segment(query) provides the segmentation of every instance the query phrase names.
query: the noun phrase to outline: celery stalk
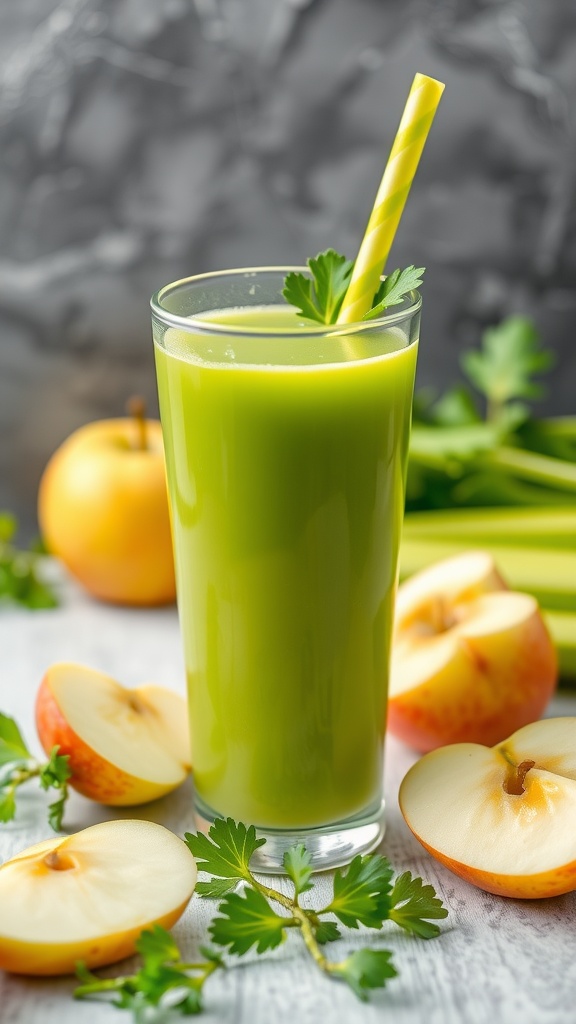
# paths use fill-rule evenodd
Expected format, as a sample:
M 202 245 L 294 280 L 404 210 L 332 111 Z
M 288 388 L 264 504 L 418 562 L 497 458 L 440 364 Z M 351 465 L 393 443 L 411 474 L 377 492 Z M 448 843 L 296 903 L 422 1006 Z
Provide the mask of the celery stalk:
M 543 608 L 543 614 L 557 650 L 559 663 L 559 670 L 561 678 L 576 681 L 576 614 L 554 612 Z
M 491 553 L 498 567 L 511 588 L 533 594 L 542 606 L 552 610 L 576 612 L 576 550 L 542 548 L 502 544 L 491 541 L 471 544 L 469 540 L 433 540 L 419 537 L 413 539 L 407 530 L 403 537 L 400 556 L 400 576 L 405 577 L 435 562 L 477 546 Z
M 462 542 L 475 546 L 492 543 L 503 544 L 507 546 L 527 546 L 561 548 L 576 550 L 576 506 L 560 507 L 506 508 L 476 508 L 453 510 L 440 510 L 407 513 L 404 523 L 404 537 L 415 540 Z

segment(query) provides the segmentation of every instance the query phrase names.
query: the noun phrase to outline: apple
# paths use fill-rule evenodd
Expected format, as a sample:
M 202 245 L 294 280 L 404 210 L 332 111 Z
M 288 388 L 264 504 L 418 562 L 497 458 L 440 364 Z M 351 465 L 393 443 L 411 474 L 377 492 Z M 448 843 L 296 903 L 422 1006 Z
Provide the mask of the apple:
M 133 605 L 155 605 L 172 602 L 175 597 L 175 579 L 161 427 L 159 421 L 145 420 L 143 404 L 132 403 L 133 417 L 93 422 L 74 432 L 51 457 L 41 478 L 38 503 L 38 514 L 41 531 L 48 550 L 62 561 L 72 575 L 93 595 L 105 601 Z
M 389 731 L 422 753 L 446 744 L 467 741 L 494 745 L 513 731 L 541 716 L 557 684 L 557 661 L 555 650 L 535 598 L 507 590 L 490 555 L 483 552 L 470 552 L 436 563 L 399 586 L 392 651 L 388 722 Z
M 421 844 L 436 858 L 460 877 L 489 892 L 516 898 L 542 898 L 556 896 L 576 889 L 576 717 L 543 720 L 527 725 L 493 748 L 467 743 L 451 745 L 426 754 L 409 770 L 400 787 L 399 803 L 407 824 Z
M 33 975 L 72 974 L 79 959 L 91 968 L 115 962 L 132 954 L 141 931 L 155 923 L 169 929 L 183 913 L 194 890 L 197 876 L 196 863 L 184 842 L 164 827 L 148 821 L 124 820 L 97 824 L 64 839 L 54 838 L 30 847 L 0 866 L 0 968 L 12 972 Z
M 130 690 L 101 672 L 73 663 L 57 663 L 47 670 L 39 688 L 36 701 L 36 722 L 39 738 L 47 754 L 58 744 L 60 754 L 68 755 L 72 776 L 69 783 L 82 794 L 98 802 L 116 806 L 141 804 L 162 796 L 182 783 L 191 769 L 186 700 L 179 695 L 160 686 L 148 685 Z

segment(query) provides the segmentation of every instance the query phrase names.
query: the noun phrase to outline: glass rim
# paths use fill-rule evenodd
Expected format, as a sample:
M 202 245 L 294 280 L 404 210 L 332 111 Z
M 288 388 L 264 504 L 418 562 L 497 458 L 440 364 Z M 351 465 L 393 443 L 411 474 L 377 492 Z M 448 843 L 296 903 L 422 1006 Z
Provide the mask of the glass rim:
M 168 310 L 161 303 L 165 296 L 188 284 L 221 278 L 273 273 L 286 275 L 291 272 L 311 274 L 307 266 L 264 266 L 256 267 L 235 268 L 192 275 L 166 284 L 153 294 L 150 300 L 150 305 L 153 315 L 165 324 L 190 332 L 192 328 L 199 333 L 210 334 L 222 334 L 241 337 L 258 335 L 260 337 L 273 336 L 294 337 L 336 337 L 354 332 L 394 326 L 414 316 L 422 307 L 422 298 L 420 292 L 414 289 L 407 293 L 410 301 L 408 306 L 374 319 L 355 321 L 350 323 L 314 324 L 299 326 L 297 331 L 290 328 L 285 329 L 257 328 L 250 326 L 219 324 L 203 318 L 202 314 L 179 315 Z

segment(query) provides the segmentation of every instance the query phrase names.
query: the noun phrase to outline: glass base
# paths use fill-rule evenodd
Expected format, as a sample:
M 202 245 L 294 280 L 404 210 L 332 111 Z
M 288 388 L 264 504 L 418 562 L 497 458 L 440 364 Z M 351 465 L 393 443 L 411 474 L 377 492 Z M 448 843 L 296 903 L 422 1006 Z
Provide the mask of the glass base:
M 283 864 L 284 853 L 291 847 L 300 843 L 304 844 L 310 856 L 314 873 L 346 865 L 358 854 L 366 854 L 372 851 L 380 844 L 385 832 L 385 805 L 383 800 L 373 811 L 330 825 L 298 829 L 256 828 L 257 835 L 266 839 L 266 844 L 258 849 L 253 856 L 250 865 L 255 872 L 267 874 L 286 874 Z M 198 831 L 207 833 L 214 819 L 223 816 L 212 811 L 196 797 L 194 819 Z

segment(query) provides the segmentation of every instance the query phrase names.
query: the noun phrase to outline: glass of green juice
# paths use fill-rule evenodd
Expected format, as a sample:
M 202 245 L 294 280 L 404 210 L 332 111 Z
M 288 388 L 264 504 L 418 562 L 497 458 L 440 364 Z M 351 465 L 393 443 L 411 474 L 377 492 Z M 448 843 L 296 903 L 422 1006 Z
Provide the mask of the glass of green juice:
M 319 325 L 303 319 L 282 298 L 284 277 L 294 267 L 232 270 L 196 276 L 167 285 L 152 298 L 153 332 L 175 551 L 178 604 L 187 673 L 196 823 L 204 831 L 215 817 L 229 817 L 254 825 L 267 840 L 252 862 L 257 871 L 282 872 L 284 852 L 297 842 L 305 842 L 316 870 L 337 866 L 376 847 L 384 834 L 383 757 L 390 647 L 421 302 L 416 291 L 381 319 L 346 325 Z

